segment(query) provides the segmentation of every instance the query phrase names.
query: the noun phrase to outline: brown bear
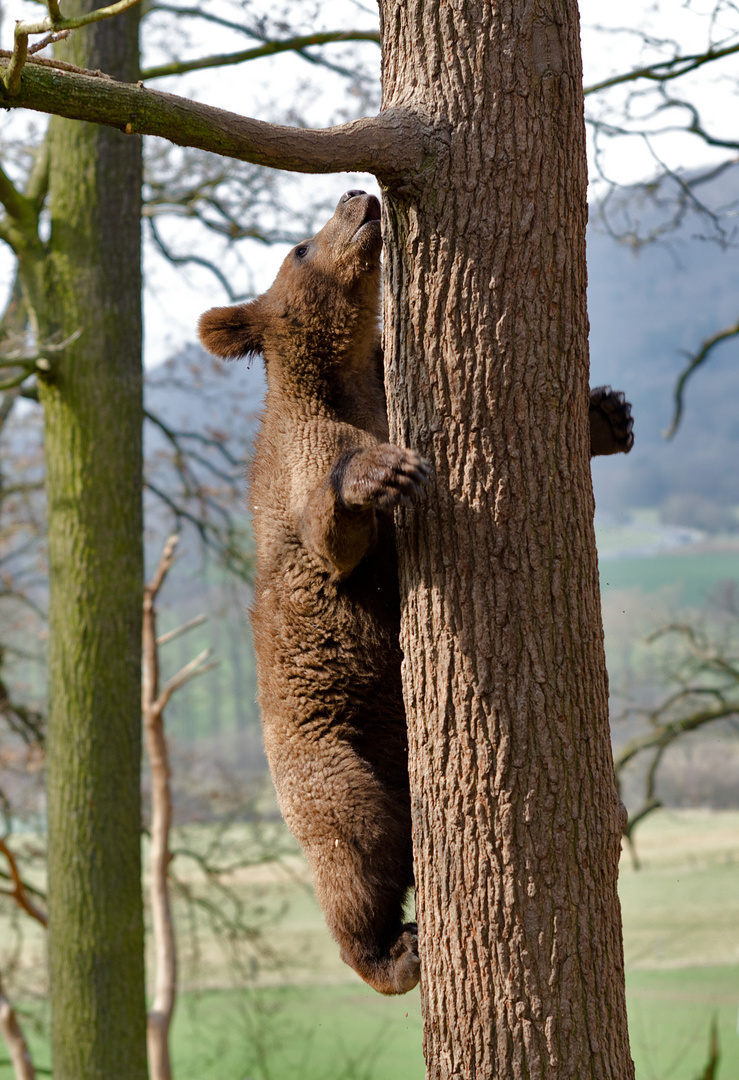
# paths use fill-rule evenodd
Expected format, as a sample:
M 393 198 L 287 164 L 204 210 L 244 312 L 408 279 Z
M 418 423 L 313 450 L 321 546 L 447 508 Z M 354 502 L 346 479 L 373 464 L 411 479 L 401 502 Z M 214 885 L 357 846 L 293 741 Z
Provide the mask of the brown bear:
M 388 443 L 379 322 L 381 232 L 379 200 L 355 189 L 342 197 L 332 218 L 316 236 L 300 243 L 288 254 L 271 288 L 254 302 L 206 311 L 199 323 L 200 340 L 210 352 L 227 359 L 261 353 L 265 359 L 268 389 L 251 472 L 251 506 L 257 551 L 257 569 L 252 613 L 265 747 L 283 815 L 311 862 L 316 893 L 343 958 L 369 984 L 384 994 L 404 993 L 416 985 L 419 976 L 416 925 L 403 920 L 403 908 L 413 881 L 406 727 L 400 675 L 399 610 L 393 508 L 418 496 L 430 477 L 429 466 L 417 453 Z M 632 442 L 630 407 L 607 387 L 591 392 L 591 449 L 598 454 L 629 450 Z

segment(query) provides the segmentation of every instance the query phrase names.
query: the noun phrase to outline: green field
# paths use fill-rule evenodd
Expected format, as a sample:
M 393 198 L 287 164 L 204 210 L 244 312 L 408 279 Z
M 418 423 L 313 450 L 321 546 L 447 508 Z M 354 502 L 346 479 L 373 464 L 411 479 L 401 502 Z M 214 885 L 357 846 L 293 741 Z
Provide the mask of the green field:
M 278 866 L 256 865 L 244 871 L 235 883 L 262 919 L 263 946 L 250 969 L 235 970 L 227 948 L 219 948 L 205 922 L 199 927 L 195 949 L 180 911 L 184 991 L 179 1000 L 172 1041 L 176 1080 L 423 1080 L 419 994 L 388 1000 L 370 991 L 340 962 L 307 885 L 305 865 L 291 853 Z M 661 811 L 647 819 L 636 834 L 644 869 L 635 872 L 626 856 L 622 864 L 621 883 L 629 1017 L 637 1080 L 696 1080 L 706 1061 L 710 1026 L 716 1017 L 722 1056 L 716 1080 L 734 1080 L 739 1074 L 738 1003 L 739 999 L 739 812 Z M 48 1049 L 40 1035 L 30 1033 L 37 1065 L 49 1068 Z M 0 1080 L 12 1080 L 9 1067 L 0 1065 Z M 197 846 L 197 834 L 190 832 L 188 845 Z M 237 832 L 232 840 L 238 845 L 247 840 Z M 245 988 L 233 989 L 238 977 Z
M 679 607 L 699 607 L 704 604 L 707 596 L 718 583 L 730 579 L 739 580 L 739 551 L 713 551 L 684 554 L 666 554 L 643 557 L 627 557 L 602 559 L 600 563 L 601 589 L 606 596 L 610 590 L 637 588 L 646 593 L 653 593 L 666 589 L 671 589 L 673 603 Z

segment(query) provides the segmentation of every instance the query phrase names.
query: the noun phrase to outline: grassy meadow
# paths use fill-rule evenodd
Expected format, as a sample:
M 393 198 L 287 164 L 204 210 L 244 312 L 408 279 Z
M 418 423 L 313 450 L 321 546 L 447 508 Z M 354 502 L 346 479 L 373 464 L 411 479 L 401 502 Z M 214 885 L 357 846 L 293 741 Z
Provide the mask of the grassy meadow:
M 236 941 L 226 932 L 217 934 L 205 911 L 194 913 L 178 899 L 176 909 L 181 947 L 183 991 L 179 998 L 172 1039 L 176 1080 L 423 1080 L 419 994 L 388 1000 L 370 991 L 339 960 L 310 891 L 307 868 L 285 841 L 288 851 L 277 864 L 257 863 L 235 872 L 227 882 L 248 913 L 246 921 L 260 928 L 259 939 Z M 716 1080 L 734 1080 L 739 1074 L 739 901 L 739 812 L 661 811 L 646 819 L 636 835 L 643 868 L 636 873 L 624 854 L 621 881 L 629 1017 L 637 1080 L 696 1080 L 706 1060 L 710 1025 L 717 1018 L 722 1058 Z M 37 1065 L 49 1069 L 49 1051 L 41 1034 L 29 1029 Z M 200 840 L 191 830 L 185 841 L 192 850 L 208 842 L 207 829 L 200 828 Z M 180 878 L 196 894 L 199 887 L 194 862 L 190 876 L 181 868 Z M 249 840 L 242 825 L 229 838 L 235 850 Z M 0 1064 L 0 1080 L 13 1080 L 9 1066 Z

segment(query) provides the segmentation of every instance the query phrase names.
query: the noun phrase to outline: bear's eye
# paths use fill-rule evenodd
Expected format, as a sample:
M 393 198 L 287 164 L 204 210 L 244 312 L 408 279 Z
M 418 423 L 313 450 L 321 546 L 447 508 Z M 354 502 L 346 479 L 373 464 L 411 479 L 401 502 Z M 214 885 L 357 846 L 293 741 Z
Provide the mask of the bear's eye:
M 308 245 L 302 245 L 296 249 L 296 256 L 301 259 L 305 257 L 309 249 Z

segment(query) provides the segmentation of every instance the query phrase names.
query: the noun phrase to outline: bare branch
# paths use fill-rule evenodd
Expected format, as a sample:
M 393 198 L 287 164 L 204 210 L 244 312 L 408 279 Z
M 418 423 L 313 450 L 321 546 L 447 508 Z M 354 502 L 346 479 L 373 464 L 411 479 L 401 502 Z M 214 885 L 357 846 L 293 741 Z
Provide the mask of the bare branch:
M 9 891 L 2 890 L 12 897 L 21 909 L 46 928 L 48 921 L 46 915 L 33 903 L 28 895 L 28 889 L 22 879 L 14 856 L 4 840 L 0 838 L 0 854 L 4 855 L 8 862 L 13 888 Z
M 379 31 L 329 31 L 313 34 L 297 36 L 281 41 L 270 41 L 253 48 L 232 53 L 209 56 L 193 60 L 177 61 L 143 70 L 141 74 L 142 81 L 149 81 L 156 78 L 187 73 L 194 71 L 237 64 L 290 51 L 300 51 L 310 46 L 316 46 L 338 42 L 342 43 L 360 41 L 380 42 Z
M 711 48 L 702 53 L 684 56 L 677 56 L 607 78 L 584 89 L 584 95 L 590 95 L 615 86 L 644 79 L 663 83 L 678 78 L 703 66 L 739 52 L 739 42 L 719 49 Z
M 670 426 L 665 433 L 666 438 L 672 438 L 676 432 L 681 421 L 684 409 L 684 395 L 686 384 L 695 372 L 708 358 L 716 346 L 729 339 L 739 335 L 739 319 L 735 324 L 720 331 L 705 340 L 698 351 L 690 358 L 688 363 L 679 376 L 673 392 L 674 404 L 673 417 Z
M 61 40 L 64 40 L 70 36 L 71 30 L 68 29 L 57 32 L 48 34 L 45 38 L 28 48 L 28 55 L 34 55 L 41 51 L 49 45 Z
M 0 167 L 0 201 L 11 218 L 18 224 L 25 223 L 27 216 L 27 201 L 24 195 L 17 189 L 4 170 Z
M 155 704 L 155 708 L 161 712 L 165 707 L 174 692 L 193 679 L 218 666 L 218 661 L 205 663 L 212 654 L 212 649 L 206 648 L 171 678 L 165 685 Z
M 409 180 L 420 171 L 425 154 L 433 151 L 429 133 L 417 115 L 406 109 L 389 109 L 373 117 L 326 129 L 291 128 L 262 122 L 172 95 L 110 80 L 48 67 L 29 61 L 23 71 L 18 92 L 11 96 L 0 86 L 0 103 L 7 107 L 18 107 L 112 126 L 129 134 L 157 135 L 179 145 L 196 147 L 225 156 L 291 171 L 314 173 L 353 171 L 369 171 L 385 180 Z
M 152 216 L 148 220 L 154 241 L 165 258 L 175 266 L 193 264 L 202 266 L 210 271 L 216 278 L 224 289 L 231 303 L 235 303 L 238 298 L 233 291 L 227 278 L 216 264 L 204 257 L 192 254 L 185 256 L 176 256 L 166 245 L 160 235 Z
M 614 764 L 617 772 L 642 751 L 656 747 L 667 747 L 682 735 L 696 730 L 710 723 L 739 714 L 739 702 L 733 702 L 696 713 L 687 718 L 674 721 L 659 727 L 655 731 L 636 738 L 627 743 L 615 760 Z
M 212 499 L 199 495 L 195 492 L 185 492 L 185 498 L 198 497 L 202 508 L 208 508 L 221 517 L 223 524 L 219 526 L 202 515 L 198 516 L 181 503 L 180 504 L 157 485 L 153 483 L 149 477 L 145 477 L 145 487 L 171 511 L 177 523 L 184 521 L 192 525 L 197 532 L 204 546 L 216 551 L 227 567 L 243 578 L 249 578 L 252 571 L 252 559 L 245 551 L 243 536 L 234 525 L 226 510 Z
M 157 415 L 145 410 L 144 417 L 157 426 L 172 444 L 179 450 L 179 440 L 193 440 L 218 451 L 228 463 L 240 469 L 243 467 L 243 462 L 231 454 L 221 440 L 211 438 L 199 432 L 178 430 L 171 428 Z M 204 464 L 204 459 L 198 459 Z
M 16 1013 L 4 992 L 2 980 L 0 976 L 0 1030 L 8 1047 L 14 1071 L 15 1080 L 35 1080 L 36 1074 L 28 1046 L 17 1019 Z
M 51 32 L 49 40 L 54 40 L 61 31 L 74 29 L 115 16 L 138 4 L 142 0 L 120 0 L 111 6 L 97 9 L 75 18 L 62 18 L 58 5 L 58 0 L 48 0 L 49 16 L 36 22 L 16 22 L 14 49 L 9 63 L 3 75 L 3 82 L 8 94 L 13 95 L 17 93 L 28 54 L 28 39 L 30 35 Z
M 142 710 L 152 776 L 152 818 L 150 864 L 151 868 L 151 896 L 156 958 L 154 1002 L 147 1018 L 147 1037 L 150 1069 L 154 1080 L 171 1080 L 168 1037 L 176 989 L 176 947 L 169 896 L 168 869 L 170 860 L 169 845 L 172 811 L 169 759 L 158 692 L 159 663 L 156 633 L 156 597 L 174 560 L 178 537 L 173 534 L 166 540 L 154 578 L 144 589 L 142 652 Z
M 652 798 L 647 800 L 637 812 L 629 815 L 627 822 L 623 830 L 623 835 L 627 842 L 632 860 L 633 864 L 635 870 L 639 870 L 641 865 L 637 850 L 634 841 L 633 833 L 637 825 L 641 823 L 649 814 L 658 809 L 663 805 L 658 799 Z
M 178 537 L 172 534 L 165 544 L 154 576 L 144 591 L 142 647 L 142 709 L 151 769 L 152 805 L 150 864 L 151 872 L 151 903 L 156 961 L 154 999 L 147 1018 L 147 1046 L 152 1080 L 172 1080 L 168 1039 L 177 985 L 177 955 L 169 891 L 171 854 L 170 837 L 172 818 L 171 778 L 168 751 L 163 722 L 163 711 L 172 693 L 190 679 L 214 666 L 203 663 L 211 653 L 207 649 L 178 672 L 159 693 L 159 644 L 176 636 L 188 627 L 181 627 L 158 639 L 156 632 L 156 597 L 174 561 Z M 201 617 L 188 625 L 194 625 L 203 621 Z
M 187 622 L 157 637 L 156 642 L 157 646 L 165 644 L 194 628 L 206 622 L 208 617 L 204 613 L 191 619 Z
M 11 730 L 22 738 L 27 745 L 34 744 L 43 745 L 44 739 L 42 714 L 11 701 L 10 695 L 4 681 L 0 678 L 0 712 Z M 3 647 L 0 651 L 0 663 L 6 651 Z

